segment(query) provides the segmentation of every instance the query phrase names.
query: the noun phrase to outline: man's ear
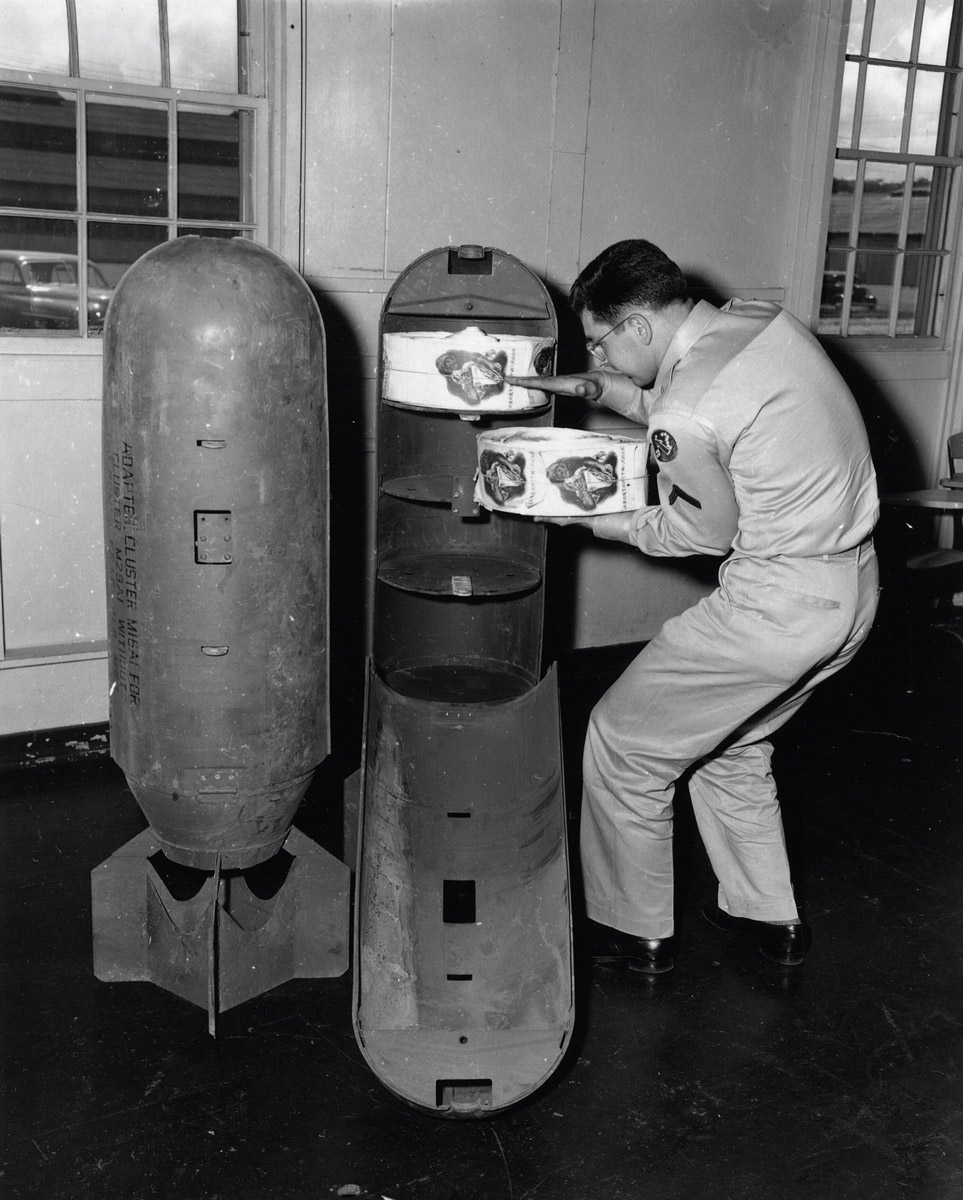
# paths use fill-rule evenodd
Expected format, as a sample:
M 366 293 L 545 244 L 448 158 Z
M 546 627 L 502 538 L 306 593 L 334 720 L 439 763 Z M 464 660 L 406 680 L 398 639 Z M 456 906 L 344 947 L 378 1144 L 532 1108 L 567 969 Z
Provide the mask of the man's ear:
M 646 345 L 651 343 L 653 334 L 652 326 L 646 317 L 640 313 L 635 313 L 629 319 L 629 323 Z

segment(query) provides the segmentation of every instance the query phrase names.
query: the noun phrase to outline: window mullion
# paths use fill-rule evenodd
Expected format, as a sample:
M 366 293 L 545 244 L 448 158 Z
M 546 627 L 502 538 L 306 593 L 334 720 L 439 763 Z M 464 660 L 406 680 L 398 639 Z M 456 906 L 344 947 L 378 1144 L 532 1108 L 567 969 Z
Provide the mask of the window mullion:
M 904 186 L 897 240 L 897 244 L 892 283 L 892 302 L 890 306 L 888 325 L 888 336 L 894 339 L 897 335 L 900 301 L 905 262 L 912 202 L 912 193 L 915 174 L 913 164 L 907 162 L 904 180 Z
M 925 0 L 916 0 L 916 9 L 911 39 L 910 58 L 913 64 L 917 64 L 920 59 L 920 46 L 922 29 L 925 6 Z
M 855 250 L 858 244 L 859 231 L 861 216 L 866 170 L 866 158 L 861 158 L 857 164 L 857 169 L 853 192 L 853 208 L 848 240 L 849 250 Z
M 949 31 L 947 62 L 951 68 L 946 71 L 941 105 L 940 126 L 938 133 L 937 146 L 940 151 L 959 157 L 963 154 L 963 123 L 959 115 L 961 84 L 961 75 L 959 69 L 963 63 L 963 4 L 955 2 Z
M 70 75 L 75 78 L 80 76 L 79 45 L 79 39 L 76 6 L 76 0 L 66 0 L 68 39 L 68 67 Z
M 88 284 L 87 276 L 88 248 L 87 209 L 87 119 L 86 106 L 87 102 L 86 89 L 82 87 L 78 89 L 77 115 L 78 125 L 76 140 L 77 148 L 77 192 L 78 214 L 77 228 L 78 242 L 77 274 L 78 288 L 78 331 L 81 338 L 87 335 L 88 314 L 87 296 Z
M 238 56 L 238 69 L 237 88 L 239 93 L 250 94 L 256 90 L 251 85 L 251 15 L 248 0 L 237 0 Z
M 859 233 L 865 177 L 865 159 L 860 159 L 857 164 L 857 172 L 853 192 L 853 208 L 847 246 L 845 280 L 843 295 L 843 307 L 840 315 L 841 323 L 841 335 L 847 335 L 851 311 L 852 292 L 855 279 L 856 251 Z
M 963 154 L 949 155 L 904 154 L 880 150 L 855 150 L 842 148 L 837 150 L 836 157 L 840 160 L 859 162 L 870 159 L 874 162 L 904 164 L 910 161 L 919 166 L 949 167 L 951 168 L 963 165 Z
M 875 0 L 866 0 L 864 15 L 860 53 L 864 59 L 868 57 L 870 48 L 872 32 L 875 14 Z
M 900 154 L 908 154 L 912 119 L 916 96 L 917 67 L 915 63 L 910 65 L 907 73 L 906 94 L 900 138 Z
M 928 256 L 921 256 L 917 269 L 919 300 L 916 311 L 916 331 L 929 329 L 933 316 L 933 311 L 938 301 L 935 291 L 937 280 L 937 270 L 934 270 L 934 261 Z
M 912 200 L 912 195 L 914 180 L 914 167 L 912 163 L 907 163 L 904 181 L 904 187 L 899 226 L 897 236 L 897 250 L 902 252 L 906 250 L 908 237 Z
M 171 84 L 169 23 L 166 0 L 157 0 L 158 10 L 161 77 L 161 85 L 165 88 L 170 88 Z
M 896 254 L 892 284 L 892 301 L 890 308 L 888 323 L 888 336 L 894 339 L 897 335 L 900 299 L 904 266 L 906 259 L 905 253 L 902 249 Z
M 949 151 L 958 159 L 963 157 L 963 123 L 960 119 L 959 115 L 961 84 L 963 84 L 963 78 L 960 74 L 947 72 L 941 107 L 946 116 L 941 118 L 946 124 L 941 126 L 939 137 L 946 137 Z
M 178 173 L 177 169 L 178 147 L 178 106 L 175 100 L 169 100 L 168 105 L 168 137 L 169 141 L 168 152 L 168 216 L 170 220 L 169 233 L 169 241 L 177 237 L 178 209 Z
M 867 67 L 866 60 L 861 60 L 858 65 L 857 82 L 853 116 L 851 139 L 851 147 L 854 151 L 859 147 L 860 143 L 866 82 Z

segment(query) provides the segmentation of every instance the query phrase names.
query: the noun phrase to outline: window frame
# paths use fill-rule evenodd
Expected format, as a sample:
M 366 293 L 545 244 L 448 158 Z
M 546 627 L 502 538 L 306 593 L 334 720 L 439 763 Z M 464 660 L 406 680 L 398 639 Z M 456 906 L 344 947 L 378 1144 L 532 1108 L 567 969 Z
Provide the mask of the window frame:
M 263 96 L 128 84 L 114 81 L 0 69 L 0 85 L 30 90 L 71 92 L 76 95 L 76 149 L 77 209 L 71 210 L 0 206 L 0 215 L 76 221 L 78 265 L 88 261 L 88 223 L 165 226 L 170 240 L 177 236 L 178 223 L 194 228 L 241 229 L 256 242 L 265 243 L 268 220 L 270 157 L 269 126 L 269 100 Z M 165 104 L 169 152 L 167 165 L 168 215 L 137 216 L 120 213 L 103 213 L 87 208 L 86 107 L 89 100 L 100 96 Z M 250 113 L 251 128 L 241 136 L 241 172 L 246 175 L 251 212 L 248 219 L 235 221 L 207 221 L 190 218 L 179 221 L 177 209 L 177 136 L 179 107 L 202 107 Z M 87 271 L 80 272 L 78 329 L 0 332 L 0 342 L 5 346 L 13 339 L 50 343 L 45 349 L 67 342 L 100 341 L 100 334 L 87 331 Z
M 953 345 L 963 243 L 959 226 L 963 212 L 963 117 L 958 108 L 949 116 L 956 123 L 950 154 L 926 154 L 908 150 L 912 103 L 904 102 L 900 152 L 857 147 L 856 143 L 860 129 L 867 67 L 878 66 L 897 68 L 908 71 L 907 96 L 915 96 L 915 79 L 920 72 L 940 74 L 955 79 L 954 90 L 958 106 L 963 95 L 963 0 L 954 0 L 948 46 L 956 50 L 955 59 L 944 64 L 918 63 L 924 6 L 917 2 L 909 59 L 884 59 L 869 54 L 876 0 L 867 0 L 858 51 L 848 49 L 851 10 L 848 2 L 842 26 L 822 223 L 812 324 L 822 339 L 857 352 L 940 351 Z M 885 252 L 896 256 L 894 287 L 895 301 L 890 312 L 887 334 L 855 334 L 849 331 L 856 263 L 859 255 L 869 253 L 859 242 L 860 215 L 866 166 L 868 162 L 901 165 L 911 180 L 917 166 L 933 169 L 933 190 L 942 189 L 944 202 L 942 226 L 948 233 L 942 246 L 906 252 L 910 197 L 904 194 L 900 225 L 895 246 Z M 944 310 L 940 333 L 933 335 L 897 333 L 899 294 L 907 257 L 937 258 L 944 264 L 938 287 L 933 285 L 928 304 L 942 303 Z M 830 246 L 830 204 L 838 161 L 855 164 L 854 205 L 846 242 Z M 844 297 L 838 330 L 819 329 L 820 297 L 830 249 L 846 257 Z M 848 145 L 840 145 L 842 95 L 848 63 L 857 66 L 858 81 Z M 944 106 L 940 113 L 941 124 L 948 117 Z
M 302 198 L 304 183 L 305 27 L 307 0 L 239 0 L 239 94 L 204 92 L 188 88 L 161 89 L 154 85 L 130 85 L 134 95 L 148 100 L 161 95 L 178 97 L 187 104 L 205 102 L 257 109 L 251 143 L 255 150 L 250 179 L 256 229 L 255 237 L 303 273 L 305 228 Z M 9 728 L 27 730 L 105 720 L 106 674 L 106 642 L 96 639 L 10 650 L 5 641 L 4 594 L 0 559 L 0 713 Z M 0 339 L 0 410 L 4 401 L 42 406 L 49 401 L 69 401 L 101 408 L 103 337 L 64 336 L 52 331 L 6 333 Z M 13 86 L 34 85 L 66 89 L 83 84 L 87 90 L 118 94 L 129 88 L 116 81 L 2 67 L 0 80 Z M 13 599 L 7 612 L 20 601 Z

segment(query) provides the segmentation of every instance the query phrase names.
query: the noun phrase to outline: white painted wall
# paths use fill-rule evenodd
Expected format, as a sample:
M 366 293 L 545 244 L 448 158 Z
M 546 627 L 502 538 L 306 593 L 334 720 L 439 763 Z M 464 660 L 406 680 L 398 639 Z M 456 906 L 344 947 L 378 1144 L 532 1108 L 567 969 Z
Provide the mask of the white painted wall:
M 480 242 L 519 256 L 562 298 L 581 265 L 618 237 L 643 236 L 658 241 L 699 281 L 718 292 L 781 299 L 808 320 L 821 267 L 819 240 L 843 0 L 449 0 L 306 0 L 272 23 L 266 43 L 273 96 L 269 240 L 304 272 L 320 298 L 328 339 L 335 533 L 364 547 L 370 525 L 378 317 L 392 278 L 424 250 L 451 243 Z M 106 720 L 106 672 L 100 650 L 99 470 L 94 432 L 99 419 L 100 347 L 23 338 L 0 341 L 0 552 L 7 605 L 8 651 L 0 666 L 0 734 Z M 643 640 L 709 586 L 685 567 L 648 561 L 626 548 L 555 542 L 554 615 L 572 646 Z M 948 416 L 947 377 L 962 374 L 956 345 L 935 353 L 863 354 L 849 364 L 871 426 L 899 431 L 900 450 L 884 463 L 887 487 L 922 485 L 938 475 Z M 344 597 L 364 596 L 365 556 L 361 548 L 332 579 L 334 618 Z M 562 347 L 563 365 L 579 366 L 577 335 Z M 578 423 L 584 414 L 559 407 L 558 423 Z M 369 503 L 360 505 L 359 479 L 364 479 Z M 26 514 L 42 498 L 37 524 Z M 562 306 L 563 332 L 574 332 Z

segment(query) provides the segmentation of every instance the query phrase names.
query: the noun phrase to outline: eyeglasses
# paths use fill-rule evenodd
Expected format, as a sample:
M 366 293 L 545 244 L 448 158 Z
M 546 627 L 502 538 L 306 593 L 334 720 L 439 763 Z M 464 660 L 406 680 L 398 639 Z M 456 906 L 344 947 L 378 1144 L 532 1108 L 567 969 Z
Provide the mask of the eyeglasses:
M 608 362 L 606 350 L 601 344 L 606 338 L 621 326 L 635 314 L 631 313 L 610 328 L 602 335 L 598 338 L 587 344 L 586 348 L 589 354 L 599 363 L 603 365 Z

